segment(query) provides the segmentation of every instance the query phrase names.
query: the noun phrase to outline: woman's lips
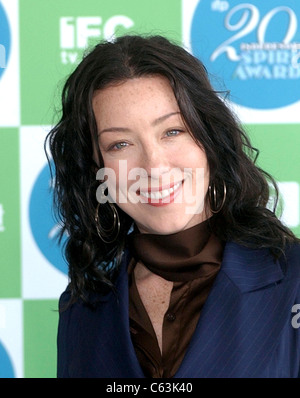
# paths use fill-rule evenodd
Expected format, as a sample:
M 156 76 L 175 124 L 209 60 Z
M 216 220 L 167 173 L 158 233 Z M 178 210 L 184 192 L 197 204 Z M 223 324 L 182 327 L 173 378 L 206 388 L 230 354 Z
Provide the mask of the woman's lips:
M 143 199 L 143 203 L 146 203 L 153 206 L 162 206 L 174 202 L 175 197 L 178 195 L 183 184 L 183 181 L 179 181 L 181 182 L 176 183 L 172 186 L 168 188 L 156 188 L 152 189 L 150 188 L 146 191 L 139 191 L 139 196 Z

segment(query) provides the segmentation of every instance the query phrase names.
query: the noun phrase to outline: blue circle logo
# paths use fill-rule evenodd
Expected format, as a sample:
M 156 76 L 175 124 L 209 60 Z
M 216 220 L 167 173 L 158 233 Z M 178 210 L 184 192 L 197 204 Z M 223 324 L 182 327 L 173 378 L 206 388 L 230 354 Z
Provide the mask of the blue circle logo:
M 3 345 L 0 342 L 0 378 L 14 378 L 15 376 L 12 363 L 8 354 Z
M 62 239 L 59 245 L 57 238 L 61 227 L 56 221 L 52 209 L 53 191 L 52 189 L 53 185 L 48 164 L 42 169 L 34 185 L 31 195 L 29 209 L 30 224 L 33 236 L 38 246 L 42 253 L 52 265 L 63 273 L 67 274 L 67 265 L 62 252 L 62 248 L 65 242 L 66 238 Z
M 10 54 L 11 42 L 11 38 L 10 29 L 7 17 L 5 11 L 3 7 L 0 2 L 0 57 L 0 80 L 7 66 L 8 60 Z
M 251 108 L 266 109 L 278 108 L 292 104 L 299 100 L 300 76 L 300 0 L 274 0 L 270 1 L 252 0 L 244 3 L 239 0 L 200 0 L 195 10 L 191 27 L 191 49 L 194 55 L 203 61 L 208 70 L 217 79 L 211 81 L 215 89 L 220 90 L 228 89 L 231 93 L 231 100 L 240 105 Z

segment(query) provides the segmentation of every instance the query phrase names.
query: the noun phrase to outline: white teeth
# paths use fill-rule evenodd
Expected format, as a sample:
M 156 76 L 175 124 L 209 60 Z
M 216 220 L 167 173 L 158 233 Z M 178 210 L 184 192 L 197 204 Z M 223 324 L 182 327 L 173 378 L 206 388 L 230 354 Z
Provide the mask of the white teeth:
M 147 198 L 154 199 L 163 199 L 168 196 L 176 190 L 178 189 L 181 184 L 182 183 L 178 183 L 173 186 L 173 187 L 169 189 L 165 189 L 161 191 L 147 192 L 140 192 L 140 196 L 141 195 Z

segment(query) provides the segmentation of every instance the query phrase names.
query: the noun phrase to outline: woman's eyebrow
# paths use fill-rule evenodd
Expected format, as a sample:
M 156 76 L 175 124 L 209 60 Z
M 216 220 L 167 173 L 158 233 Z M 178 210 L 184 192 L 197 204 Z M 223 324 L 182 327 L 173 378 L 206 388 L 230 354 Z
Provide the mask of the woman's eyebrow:
M 161 123 L 170 117 L 174 115 L 177 115 L 181 113 L 178 111 L 174 112 L 172 112 L 159 117 L 160 118 L 155 119 L 152 123 L 152 126 L 156 126 L 156 125 Z
M 128 132 L 132 131 L 128 128 L 122 127 L 110 127 L 108 128 L 102 129 L 102 130 L 98 132 L 98 136 L 103 133 L 106 132 Z
M 179 111 L 175 111 L 161 116 L 154 120 L 151 124 L 153 126 L 155 126 L 163 122 L 170 117 L 176 115 L 180 114 L 180 112 Z M 103 129 L 97 133 L 99 135 L 105 132 L 125 132 L 127 133 L 131 131 L 129 128 L 123 127 L 111 127 Z

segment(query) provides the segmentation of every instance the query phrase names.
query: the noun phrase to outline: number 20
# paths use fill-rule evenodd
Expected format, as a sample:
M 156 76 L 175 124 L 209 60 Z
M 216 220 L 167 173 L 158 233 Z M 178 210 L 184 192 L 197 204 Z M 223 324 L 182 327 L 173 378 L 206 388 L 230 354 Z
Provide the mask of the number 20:
M 237 53 L 234 47 L 230 46 L 230 44 L 252 32 L 258 25 L 257 34 L 258 43 L 264 43 L 266 31 L 269 23 L 273 16 L 279 12 L 284 11 L 288 13 L 290 20 L 289 27 L 283 40 L 283 43 L 289 43 L 295 35 L 297 28 L 297 17 L 292 9 L 285 6 L 281 6 L 269 11 L 262 19 L 259 24 L 260 16 L 258 8 L 252 4 L 246 3 L 245 4 L 241 4 L 234 7 L 227 13 L 224 23 L 226 28 L 231 31 L 236 31 L 241 30 L 230 38 L 222 43 L 212 54 L 210 58 L 214 62 L 218 56 L 224 52 L 226 52 L 229 59 L 233 61 L 237 61 L 241 58 Z M 240 10 L 244 10 L 242 16 L 236 24 L 231 24 L 230 21 L 233 15 Z M 251 12 L 249 21 L 247 22 L 248 17 Z

